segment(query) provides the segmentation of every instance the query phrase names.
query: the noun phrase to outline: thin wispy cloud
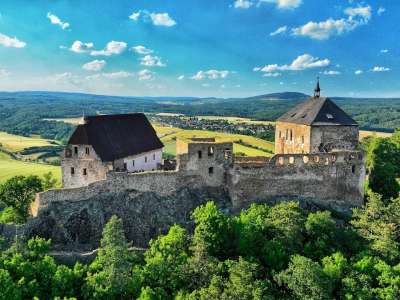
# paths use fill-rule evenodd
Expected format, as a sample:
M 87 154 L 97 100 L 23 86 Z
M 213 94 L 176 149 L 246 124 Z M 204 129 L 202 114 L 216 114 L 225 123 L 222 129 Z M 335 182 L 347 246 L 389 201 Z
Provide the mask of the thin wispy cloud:
M 70 24 L 67 22 L 63 22 L 59 17 L 55 15 L 50 12 L 47 13 L 47 18 L 50 20 L 51 24 L 57 25 L 64 30 L 70 27 Z
M 21 41 L 15 37 L 10 37 L 4 34 L 0 33 L 0 45 L 6 47 L 11 48 L 9 47 L 18 48 L 24 48 L 26 45 L 26 43 L 22 41 Z
M 146 46 L 139 45 L 137 46 L 135 46 L 131 48 L 131 50 L 138 54 L 145 55 L 152 54 L 154 51 L 145 47 Z
M 209 79 L 213 80 L 218 79 L 222 79 L 228 77 L 231 72 L 226 70 L 213 70 L 203 71 L 201 70 L 191 77 L 191 79 L 198 80 Z
M 390 68 L 381 66 L 376 66 L 370 71 L 375 72 L 387 72 L 391 70 Z
M 274 36 L 282 34 L 286 32 L 287 32 L 288 28 L 287 26 L 283 26 L 281 27 L 280 27 L 276 30 L 270 33 L 270 36 Z
M 82 68 L 88 71 L 99 71 L 103 69 L 106 64 L 106 61 L 102 60 L 96 60 L 89 62 L 83 65 Z

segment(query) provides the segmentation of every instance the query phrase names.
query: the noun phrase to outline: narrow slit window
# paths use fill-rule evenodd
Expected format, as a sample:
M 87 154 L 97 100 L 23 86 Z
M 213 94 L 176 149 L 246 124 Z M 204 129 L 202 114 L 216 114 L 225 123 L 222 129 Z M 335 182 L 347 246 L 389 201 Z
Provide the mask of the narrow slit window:
M 147 160 L 148 162 L 147 156 L 145 156 L 145 163 L 147 163 Z
M 135 165 L 135 160 L 132 160 L 132 167 L 136 166 Z
M 85 167 L 83 170 L 83 175 L 86 176 L 87 174 L 87 169 Z
M 86 147 L 85 150 L 86 155 L 89 155 L 90 154 L 90 150 L 89 147 Z
M 202 157 L 202 151 L 198 151 L 198 158 L 201 159 Z
M 213 167 L 209 167 L 209 175 L 213 175 L 214 173 L 214 168 Z
M 78 152 L 78 147 L 75 146 L 74 148 L 74 152 L 77 156 Z
M 71 175 L 74 175 L 75 174 L 75 170 L 72 166 L 71 168 Z

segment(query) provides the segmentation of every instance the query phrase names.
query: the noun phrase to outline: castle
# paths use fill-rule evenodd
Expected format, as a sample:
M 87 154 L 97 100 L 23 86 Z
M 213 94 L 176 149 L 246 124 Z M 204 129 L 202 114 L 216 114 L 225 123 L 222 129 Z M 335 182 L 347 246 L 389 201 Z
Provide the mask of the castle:
M 359 132 L 357 123 L 328 98 L 320 97 L 319 83 L 313 97 L 295 107 L 277 120 L 276 127 L 275 153 L 274 157 L 242 157 L 233 155 L 233 143 L 211 138 L 199 138 L 177 139 L 176 144 L 176 169 L 167 170 L 161 160 L 162 145 L 144 114 L 88 117 L 72 136 L 66 148 L 62 163 L 64 188 L 38 194 L 32 206 L 32 214 L 36 217 L 31 232 L 53 239 L 56 243 L 65 244 L 71 243 L 96 245 L 101 235 L 101 228 L 112 214 L 117 214 L 123 219 L 127 237 L 137 245 L 145 246 L 149 239 L 165 231 L 170 225 L 177 223 L 190 228 L 190 214 L 194 208 L 212 198 L 222 207 L 233 213 L 237 212 L 253 203 L 273 203 L 284 200 L 297 200 L 301 202 L 346 213 L 352 208 L 363 205 L 365 169 L 364 155 L 358 147 Z M 133 168 L 138 164 L 140 169 Z

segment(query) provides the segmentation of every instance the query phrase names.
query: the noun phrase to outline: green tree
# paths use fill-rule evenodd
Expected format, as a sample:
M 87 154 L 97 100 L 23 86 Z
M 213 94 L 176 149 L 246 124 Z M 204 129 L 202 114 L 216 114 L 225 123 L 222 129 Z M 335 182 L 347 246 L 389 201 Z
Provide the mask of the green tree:
M 309 214 L 305 223 L 305 228 L 307 237 L 307 241 L 304 247 L 304 252 L 310 257 L 314 259 L 320 259 L 325 256 L 330 254 L 334 251 L 336 247 L 337 237 L 337 232 L 336 225 L 335 221 L 331 217 L 331 213 L 327 211 L 320 211 Z
M 8 271 L 3 269 L 0 269 L 0 300 L 17 300 L 22 299 L 21 294 L 19 290 L 17 285 L 15 284 Z
M 277 282 L 282 285 L 283 284 L 290 290 L 297 299 L 311 300 L 324 299 L 332 299 L 332 287 L 330 278 L 324 272 L 319 264 L 308 258 L 298 255 L 294 255 L 291 259 L 288 269 L 279 273 L 276 277 Z
M 99 299 L 122 298 L 128 297 L 130 293 L 132 263 L 129 251 L 129 245 L 125 238 L 122 220 L 113 215 L 104 228 L 101 243 L 97 257 L 90 266 L 86 281 L 86 296 L 90 298 Z
M 43 175 L 42 185 L 43 183 L 43 190 L 48 190 L 56 187 L 57 185 L 57 179 L 55 178 L 54 177 L 52 172 L 48 172 Z
M 0 185 L 0 202 L 2 202 L 8 206 L 13 208 L 15 212 L 16 216 L 16 220 L 13 220 L 17 223 L 24 223 L 29 215 L 29 207 L 32 201 L 34 200 L 35 194 L 43 190 L 42 182 L 40 178 L 36 176 L 16 176 L 6 181 L 4 184 Z
M 193 217 L 195 224 L 195 228 L 193 238 L 194 245 L 201 245 L 209 254 L 218 258 L 227 258 L 231 252 L 232 238 L 233 237 L 230 219 L 225 215 L 216 207 L 215 203 L 210 201 L 204 205 L 196 208 L 193 213 Z
M 400 198 L 390 200 L 387 205 L 383 201 L 381 195 L 370 193 L 366 206 L 363 208 L 358 208 L 353 211 L 353 219 L 351 222 L 357 232 L 370 243 L 370 249 L 376 252 L 385 260 L 392 261 L 399 257 L 400 235 Z
M 187 234 L 186 230 L 177 225 L 173 225 L 170 229 L 167 235 L 159 237 L 155 240 L 150 241 L 150 246 L 145 255 L 145 261 L 146 263 L 143 269 L 143 273 L 145 277 L 146 284 L 152 287 L 157 287 L 162 289 L 170 295 L 172 295 L 182 288 L 186 287 L 189 281 L 187 265 L 189 256 L 188 252 L 189 244 L 189 237 Z
M 400 189 L 400 186 L 397 179 L 400 175 L 400 147 L 389 138 L 376 138 L 369 144 L 367 155 L 367 166 L 369 173 L 368 186 L 372 191 L 381 195 L 384 200 L 398 197 Z

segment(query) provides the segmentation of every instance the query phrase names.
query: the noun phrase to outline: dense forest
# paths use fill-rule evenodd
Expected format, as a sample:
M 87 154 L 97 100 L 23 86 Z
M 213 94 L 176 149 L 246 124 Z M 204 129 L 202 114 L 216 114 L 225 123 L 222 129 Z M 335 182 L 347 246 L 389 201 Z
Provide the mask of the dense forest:
M 362 144 L 367 156 L 368 182 L 365 207 L 354 209 L 351 216 L 342 218 L 330 211 L 309 211 L 301 208 L 298 202 L 286 201 L 273 206 L 254 204 L 237 215 L 227 215 L 211 201 L 195 209 L 192 216 L 195 227 L 192 233 L 177 225 L 172 226 L 167 233 L 151 241 L 146 251 L 136 250 L 125 239 L 122 221 L 115 215 L 111 218 L 103 230 L 103 235 L 97 257 L 91 264 L 85 265 L 78 262 L 72 267 L 58 263 L 50 256 L 51 242 L 38 237 L 25 241 L 17 238 L 11 246 L 1 243 L 2 251 L 0 257 L 0 299 L 161 299 L 302 299 L 400 299 L 400 188 L 398 179 L 400 175 L 400 130 L 390 138 L 369 138 Z M 24 223 L 28 217 L 28 206 L 36 192 L 52 187 L 55 181 L 49 175 L 41 179 L 33 176 L 12 178 L 0 186 L 0 202 L 3 208 L 0 217 L 1 223 Z
M 155 113 L 161 112 L 182 113 L 190 116 L 201 115 L 215 115 L 215 111 L 221 116 L 235 116 L 246 117 L 259 120 L 268 120 L 273 121 L 282 114 L 298 103 L 305 100 L 308 96 L 300 93 L 284 93 L 264 95 L 250 98 L 230 99 L 204 98 L 174 98 L 168 97 L 162 98 L 98 96 L 94 95 L 59 93 L 32 92 L 24 93 L 0 93 L 0 131 L 23 135 L 38 134 L 45 138 L 61 140 L 67 139 L 72 130 L 73 126 L 59 122 L 43 120 L 49 118 L 79 117 L 84 114 L 88 115 L 118 113 L 138 112 Z M 400 99 L 366 99 L 344 98 L 333 98 L 344 110 L 353 116 L 363 129 L 377 129 L 390 131 L 400 127 Z

